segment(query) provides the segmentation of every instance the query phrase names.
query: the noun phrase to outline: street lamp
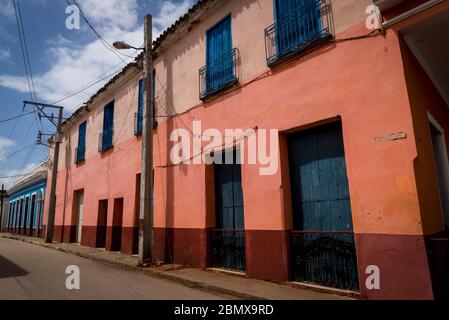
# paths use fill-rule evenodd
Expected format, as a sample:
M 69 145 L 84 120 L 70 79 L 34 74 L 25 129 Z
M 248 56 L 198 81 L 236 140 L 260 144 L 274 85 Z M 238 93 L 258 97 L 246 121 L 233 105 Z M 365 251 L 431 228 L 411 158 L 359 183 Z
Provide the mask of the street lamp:
M 138 262 L 140 266 L 153 263 L 153 202 L 152 204 L 153 196 L 153 117 L 154 119 L 152 104 L 152 72 L 153 68 L 152 51 L 152 15 L 145 15 L 144 32 L 144 48 L 137 48 L 128 44 L 123 41 L 114 42 L 113 45 L 116 49 L 123 50 L 129 49 L 144 50 L 143 70 L 144 74 L 143 96 L 144 96 L 142 144 L 141 176 L 140 197 L 139 229 Z
M 136 50 L 144 50 L 144 48 L 142 47 L 138 48 L 128 44 L 126 42 L 122 41 L 117 41 L 113 43 L 114 48 L 118 49 L 119 50 L 135 49 Z

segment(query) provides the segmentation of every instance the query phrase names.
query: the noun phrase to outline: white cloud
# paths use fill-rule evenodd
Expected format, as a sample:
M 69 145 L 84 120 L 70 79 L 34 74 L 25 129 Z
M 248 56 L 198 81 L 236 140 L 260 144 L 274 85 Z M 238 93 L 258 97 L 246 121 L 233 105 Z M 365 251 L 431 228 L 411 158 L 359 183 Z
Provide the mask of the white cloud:
M 14 146 L 15 144 L 13 141 L 8 139 L 1 136 L 0 137 L 0 162 L 4 160 L 7 155 L 6 153 L 10 147 Z
M 13 18 L 15 14 L 14 9 L 12 2 L 12 0 L 0 0 L 0 14 L 9 18 Z
M 159 14 L 153 18 L 153 22 L 156 26 L 155 27 L 157 36 L 166 29 L 180 17 L 187 12 L 189 8 L 193 5 L 194 1 L 192 0 L 183 0 L 181 3 L 177 3 L 170 1 L 164 1 L 162 2 Z
M 137 0 L 110 0 L 106 1 L 90 0 L 80 0 L 78 3 L 86 16 L 93 24 L 99 26 L 103 29 L 111 27 L 116 27 L 128 30 L 132 29 L 136 26 L 138 17 L 138 7 Z
M 22 171 L 21 168 L 7 171 L 0 171 L 0 177 L 7 177 L 5 178 L 0 178 L 0 185 L 3 184 L 5 185 L 5 189 L 8 189 L 12 187 L 16 181 L 20 179 L 22 177 L 16 177 L 16 175 L 20 174 L 22 175 L 27 173 L 37 167 L 38 163 L 33 162 L 25 166 L 25 167 Z
M 34 75 L 34 81 L 37 94 L 39 98 L 51 103 L 77 90 L 92 81 L 110 73 L 124 66 L 120 59 L 112 52 L 104 47 L 99 39 L 83 45 L 73 43 L 60 35 L 55 38 L 47 41 L 51 48 L 47 53 L 48 59 L 54 63 L 46 72 Z M 136 0 L 130 0 L 126 1 L 118 0 L 101 1 L 95 0 L 79 0 L 79 4 L 90 21 L 101 35 L 110 43 L 120 39 L 136 46 L 141 46 L 143 42 L 143 24 L 138 21 L 139 14 Z M 153 18 L 154 24 L 153 34 L 155 39 L 164 30 L 186 12 L 194 0 L 184 0 L 181 2 L 163 1 L 160 8 L 160 12 Z M 28 93 L 28 86 L 25 76 L 13 76 L 6 74 L 0 74 L 0 86 L 24 93 Z M 61 103 L 65 106 L 67 111 L 72 111 L 77 108 L 102 86 L 109 79 L 106 79 L 100 83 L 77 95 Z M 80 32 L 92 32 L 84 23 Z M 126 55 L 133 54 L 134 50 L 122 51 Z M 134 60 L 123 56 L 122 58 L 128 63 Z
M 11 53 L 9 48 L 5 48 L 7 49 L 0 48 L 0 62 L 5 62 L 9 61 L 11 57 Z

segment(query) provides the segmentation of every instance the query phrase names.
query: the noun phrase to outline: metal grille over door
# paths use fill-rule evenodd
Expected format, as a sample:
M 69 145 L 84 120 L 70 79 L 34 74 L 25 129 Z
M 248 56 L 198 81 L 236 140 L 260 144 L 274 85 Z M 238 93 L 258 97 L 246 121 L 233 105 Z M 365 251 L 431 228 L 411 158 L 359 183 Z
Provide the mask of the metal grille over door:
M 336 288 L 358 290 L 358 281 L 356 257 L 350 201 L 341 127 L 339 122 L 289 135 L 289 153 L 294 231 L 291 235 L 291 248 L 294 280 L 313 283 Z
M 245 246 L 244 223 L 244 216 L 243 195 L 241 177 L 241 169 L 240 164 L 214 164 L 215 184 L 216 218 L 216 229 L 212 230 L 212 263 L 213 267 L 223 268 L 240 271 L 246 271 Z M 234 151 L 234 160 L 237 154 Z

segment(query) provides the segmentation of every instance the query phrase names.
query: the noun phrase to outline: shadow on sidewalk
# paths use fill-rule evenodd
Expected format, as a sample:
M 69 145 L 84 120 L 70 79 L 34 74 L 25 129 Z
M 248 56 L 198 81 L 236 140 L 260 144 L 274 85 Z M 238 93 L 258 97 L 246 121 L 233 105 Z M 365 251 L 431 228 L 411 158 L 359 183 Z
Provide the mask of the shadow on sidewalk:
M 14 277 L 19 277 L 27 275 L 29 272 L 7 259 L 0 255 L 0 279 Z

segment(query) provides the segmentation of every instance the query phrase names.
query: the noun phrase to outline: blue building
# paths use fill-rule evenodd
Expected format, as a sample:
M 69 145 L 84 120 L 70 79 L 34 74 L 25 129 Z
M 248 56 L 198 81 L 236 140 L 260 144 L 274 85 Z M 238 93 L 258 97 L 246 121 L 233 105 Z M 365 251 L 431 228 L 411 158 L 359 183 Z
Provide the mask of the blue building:
M 47 173 L 48 167 L 47 162 L 43 162 L 15 183 L 12 187 L 8 189 L 9 199 L 9 204 L 8 215 L 6 223 L 8 231 L 15 233 L 37 237 L 41 237 L 43 221 L 44 204 L 46 189 Z

